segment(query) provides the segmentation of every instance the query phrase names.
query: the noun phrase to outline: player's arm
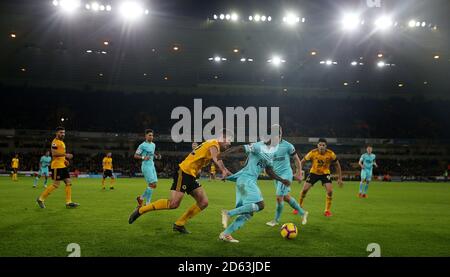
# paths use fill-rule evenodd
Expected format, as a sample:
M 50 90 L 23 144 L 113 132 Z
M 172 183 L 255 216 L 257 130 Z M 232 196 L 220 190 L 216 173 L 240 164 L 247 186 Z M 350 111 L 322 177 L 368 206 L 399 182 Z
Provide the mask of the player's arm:
M 160 153 L 156 152 L 154 154 L 154 158 L 158 160 L 162 158 L 162 155 Z
M 139 146 L 134 155 L 134 159 L 139 160 L 148 160 L 151 158 L 148 156 L 141 155 L 143 154 L 143 151 L 140 146 Z
M 218 154 L 219 158 L 219 159 L 223 159 L 227 158 L 232 155 L 235 154 L 245 153 L 245 149 L 243 145 L 239 145 L 241 146 L 237 146 L 231 147 L 225 151 Z
M 268 166 L 265 169 L 266 172 L 269 177 L 282 183 L 286 186 L 290 186 L 290 182 L 287 180 L 280 177 L 273 171 L 272 167 Z
M 378 168 L 378 165 L 374 159 L 374 163 L 373 161 L 375 167 Z
M 337 158 L 334 163 L 335 163 L 336 168 L 338 176 L 338 184 L 341 188 L 343 185 L 342 176 L 342 172 L 339 160 Z
M 301 182 L 302 178 L 302 164 L 298 154 L 296 152 L 292 157 L 294 160 L 295 165 L 296 169 L 296 172 L 294 173 L 294 177 L 297 181 Z
M 64 157 L 68 159 L 72 159 L 73 157 L 73 155 L 68 153 L 63 153 L 59 151 L 58 151 L 57 147 L 53 147 L 52 145 L 51 151 L 52 157 Z
M 218 167 L 221 170 L 222 174 L 222 179 L 224 179 L 228 176 L 232 174 L 231 173 L 225 166 L 222 160 L 219 155 L 219 151 L 216 146 L 211 146 L 209 149 L 209 150 L 211 154 L 212 160 Z
M 363 170 L 364 166 L 361 158 L 358 163 L 361 168 L 362 168 Z

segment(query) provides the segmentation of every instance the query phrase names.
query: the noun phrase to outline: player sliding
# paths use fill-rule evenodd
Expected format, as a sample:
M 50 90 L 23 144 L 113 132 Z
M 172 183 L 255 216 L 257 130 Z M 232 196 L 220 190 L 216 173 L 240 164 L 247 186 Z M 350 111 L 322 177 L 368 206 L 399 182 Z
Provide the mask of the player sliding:
M 357 195 L 361 198 L 367 198 L 367 192 L 369 184 L 372 178 L 373 166 L 378 167 L 378 166 L 375 160 L 376 156 L 376 155 L 372 153 L 373 149 L 372 146 L 368 145 L 366 149 L 367 152 L 365 153 L 360 157 L 359 164 L 361 168 L 361 180 L 359 188 L 359 195 Z
M 145 205 L 147 205 L 151 202 L 151 198 L 153 193 L 153 189 L 155 189 L 157 185 L 157 175 L 155 167 L 153 160 L 156 158 L 160 158 L 160 155 L 155 153 L 156 146 L 153 142 L 154 137 L 154 133 L 152 129 L 146 129 L 145 132 L 145 141 L 140 144 L 137 149 L 134 155 L 134 159 L 142 160 L 141 169 L 145 180 L 148 186 L 142 195 L 138 196 L 136 199 L 138 203 L 138 207 L 142 207 L 144 199 L 145 201 Z
M 39 167 L 39 171 L 36 176 L 34 181 L 33 188 L 36 188 L 37 186 L 38 180 L 43 176 L 45 177 L 44 186 L 44 188 L 46 188 L 49 174 L 49 170 L 48 168 L 51 162 L 50 151 L 46 151 L 45 155 L 43 155 L 40 159 Z
M 303 206 L 304 199 L 309 190 L 317 181 L 321 181 L 326 190 L 326 202 L 324 215 L 328 217 L 332 216 L 331 210 L 333 187 L 332 189 L 332 184 L 330 172 L 330 167 L 331 163 L 334 163 L 336 167 L 338 175 L 338 183 L 341 188 L 343 184 L 342 179 L 342 174 L 340 164 L 334 152 L 328 149 L 327 148 L 327 142 L 325 138 L 320 138 L 317 145 L 316 149 L 312 150 L 302 159 L 300 164 L 301 168 L 303 164 L 307 161 L 312 161 L 312 166 L 309 174 L 307 177 L 301 193 L 299 202 L 302 208 Z M 294 214 L 298 212 L 297 210 L 294 210 Z
M 244 152 L 248 155 L 245 167 L 238 172 L 228 177 L 227 180 L 236 181 L 236 208 L 228 211 L 223 209 L 222 214 L 222 224 L 225 229 L 219 236 L 219 239 L 227 242 L 238 243 L 239 241 L 233 238 L 231 234 L 243 226 L 246 222 L 252 218 L 254 212 L 260 211 L 264 209 L 264 203 L 262 195 L 257 183 L 258 178 L 261 173 L 265 169 L 268 176 L 282 183 L 286 186 L 290 186 L 290 181 L 282 178 L 275 174 L 272 168 L 273 164 L 273 155 L 277 151 L 278 145 L 267 143 L 261 141 L 253 144 L 235 147 L 226 152 L 223 156 L 239 152 Z M 227 224 L 233 216 L 237 216 L 235 220 L 231 225 Z M 297 208 L 302 211 L 300 207 Z
M 71 197 L 72 191 L 70 175 L 69 171 L 67 167 L 69 163 L 66 159 L 72 159 L 73 155 L 66 152 L 66 147 L 63 141 L 65 137 L 65 131 L 64 127 L 56 127 L 56 136 L 51 145 L 52 162 L 51 163 L 52 174 L 53 184 L 47 187 L 42 194 L 38 197 L 36 201 L 40 208 L 45 208 L 44 202 L 51 192 L 52 192 L 58 188 L 61 180 L 63 180 L 66 185 L 65 189 L 66 197 L 66 208 L 75 208 L 79 206 L 79 204 L 73 202 Z
M 174 174 L 171 192 L 170 199 L 159 199 L 147 205 L 138 208 L 129 216 L 129 223 L 131 224 L 139 217 L 143 214 L 151 211 L 160 210 L 175 209 L 179 207 L 185 193 L 189 194 L 195 199 L 196 203 L 189 208 L 173 225 L 173 230 L 185 234 L 191 233 L 185 227 L 186 223 L 208 206 L 208 199 L 206 193 L 197 180 L 201 169 L 213 161 L 221 171 L 223 179 L 231 174 L 218 157 L 219 153 L 227 149 L 230 145 L 231 139 L 224 133 L 217 139 L 213 139 L 205 141 L 194 149 L 179 165 L 178 171 Z
M 106 189 L 105 184 L 105 180 L 108 176 L 110 179 L 110 190 L 113 190 L 114 188 L 114 184 L 115 178 L 113 174 L 113 164 L 112 153 L 109 152 L 103 159 L 102 162 L 103 171 L 102 182 L 102 190 L 104 190 Z
M 278 147 L 274 154 L 273 163 L 273 169 L 276 174 L 282 178 L 292 182 L 294 177 L 300 183 L 302 179 L 302 173 L 299 156 L 297 155 L 295 147 L 290 143 L 282 138 L 282 128 L 278 124 L 279 132 L 279 137 L 275 138 L 279 141 Z M 265 224 L 272 227 L 278 225 L 284 206 L 284 202 L 287 202 L 293 209 L 302 211 L 297 201 L 292 197 L 290 195 L 291 187 L 283 184 L 282 182 L 275 180 L 276 196 L 276 207 L 275 218 Z M 300 214 L 303 218 L 303 224 L 306 224 L 308 212 L 300 212 Z M 296 172 L 294 176 L 291 166 L 291 159 L 295 161 Z

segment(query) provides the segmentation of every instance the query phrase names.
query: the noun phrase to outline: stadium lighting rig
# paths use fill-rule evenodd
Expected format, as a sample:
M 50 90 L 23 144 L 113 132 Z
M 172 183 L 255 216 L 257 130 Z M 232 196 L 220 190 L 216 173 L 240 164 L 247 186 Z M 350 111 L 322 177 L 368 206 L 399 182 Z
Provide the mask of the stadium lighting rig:
M 63 11 L 67 13 L 72 13 L 78 9 L 80 8 L 81 2 L 80 0 L 53 0 L 52 3 L 54 6 L 58 7 Z
M 283 23 L 289 26 L 293 26 L 300 22 L 301 21 L 300 17 L 299 17 L 294 13 L 288 13 L 282 18 Z M 302 22 L 304 22 L 303 19 Z
M 223 61 L 227 61 L 227 59 L 223 57 L 219 56 L 216 56 L 208 58 L 209 61 L 213 61 L 214 62 L 219 63 Z
M 214 20 L 229 21 L 235 22 L 239 20 L 239 15 L 237 13 L 233 12 L 232 13 L 228 13 L 224 14 L 222 13 L 218 15 L 219 14 L 214 14 L 213 17 Z
M 267 60 L 267 62 L 271 64 L 276 67 L 280 66 L 281 64 L 286 62 L 285 60 L 278 56 L 273 56 L 273 57 Z
M 326 60 L 323 60 L 318 63 L 323 64 L 327 66 L 336 65 L 337 63 L 337 62 L 330 59 Z
M 353 60 L 355 61 L 351 61 L 350 65 L 353 66 L 361 66 L 365 64 L 361 62 L 360 62 Z
M 122 17 L 123 18 L 127 21 L 134 21 L 149 13 L 149 11 L 145 9 L 144 8 L 140 3 L 132 1 L 127 1 L 122 3 L 119 7 L 119 12 Z
M 272 21 L 272 17 L 271 16 L 256 14 L 252 15 L 251 15 L 248 17 L 249 21 L 256 22 L 268 22 Z
M 357 13 L 346 13 L 348 14 L 344 14 L 341 21 L 342 29 L 346 31 L 352 31 L 356 29 L 361 25 L 362 25 L 364 21 L 362 21 Z
M 375 25 L 377 29 L 382 30 L 387 30 L 394 26 L 394 23 L 391 17 L 386 15 L 384 15 L 379 17 L 374 21 L 374 25 Z

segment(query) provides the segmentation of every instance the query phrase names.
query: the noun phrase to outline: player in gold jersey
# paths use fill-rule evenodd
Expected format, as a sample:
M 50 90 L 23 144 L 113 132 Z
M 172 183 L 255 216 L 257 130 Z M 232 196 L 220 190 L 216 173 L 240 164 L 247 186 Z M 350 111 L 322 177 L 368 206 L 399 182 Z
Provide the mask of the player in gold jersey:
M 73 154 L 66 153 L 66 147 L 63 141 L 65 137 L 65 131 L 64 127 L 56 127 L 56 136 L 51 145 L 51 149 L 52 159 L 51 164 L 52 176 L 53 184 L 47 187 L 42 194 L 38 197 L 36 201 L 40 208 L 45 208 L 44 202 L 51 192 L 52 192 L 58 188 L 61 180 L 66 184 L 65 190 L 66 198 L 66 208 L 74 208 L 79 206 L 79 204 L 73 202 L 71 197 L 72 191 L 70 175 L 69 171 L 67 167 L 69 164 L 69 160 L 73 158 Z
M 197 181 L 201 169 L 212 162 L 214 162 L 220 170 L 222 174 L 222 178 L 225 178 L 231 174 L 218 156 L 220 152 L 226 150 L 230 145 L 230 138 L 223 134 L 217 139 L 208 140 L 197 146 L 179 165 L 178 170 L 174 175 L 174 180 L 171 189 L 170 199 L 160 199 L 141 207 L 136 208 L 129 218 L 129 223 L 132 224 L 137 218 L 143 214 L 151 211 L 160 210 L 175 209 L 179 207 L 185 193 L 189 194 L 195 199 L 196 203 L 189 208 L 173 225 L 173 230 L 185 234 L 189 233 L 185 227 L 187 221 L 205 209 L 208 205 L 208 199 L 205 191 Z
M 307 177 L 302 190 L 299 201 L 302 208 L 304 200 L 308 191 L 317 181 L 321 181 L 326 190 L 326 202 L 324 215 L 328 217 L 332 215 L 331 211 L 332 195 L 333 191 L 331 178 L 330 165 L 334 164 L 336 167 L 338 175 L 338 185 L 342 187 L 343 184 L 342 179 L 342 174 L 340 164 L 337 158 L 335 153 L 327 148 L 327 142 L 325 138 L 320 138 L 316 149 L 312 150 L 301 160 L 300 165 L 300 170 L 306 161 L 311 161 L 312 164 L 309 175 Z M 294 214 L 296 211 L 294 209 Z
M 102 183 L 102 189 L 105 190 L 105 180 L 108 176 L 110 179 L 110 190 L 113 190 L 114 188 L 114 184 L 115 178 L 113 174 L 112 154 L 113 153 L 107 153 L 107 155 L 103 158 L 102 163 L 103 170 Z
M 18 177 L 19 161 L 19 156 L 20 155 L 16 154 L 15 155 L 11 162 L 12 173 L 11 177 L 13 181 L 18 181 Z
M 215 180 L 216 178 L 216 168 L 214 163 L 211 163 L 210 170 L 209 174 L 210 172 L 209 180 L 212 181 L 210 180 Z

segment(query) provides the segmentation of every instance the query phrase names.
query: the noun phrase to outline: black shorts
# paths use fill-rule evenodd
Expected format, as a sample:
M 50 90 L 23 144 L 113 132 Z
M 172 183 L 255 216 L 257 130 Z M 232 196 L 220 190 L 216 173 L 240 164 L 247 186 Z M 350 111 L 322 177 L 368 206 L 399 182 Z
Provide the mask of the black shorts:
M 112 171 L 113 170 L 104 170 L 103 174 L 103 178 L 108 178 L 106 177 L 114 178 Z
M 330 174 L 319 175 L 312 173 L 311 173 L 307 176 L 306 181 L 306 182 L 311 184 L 312 185 L 313 185 L 318 181 L 320 180 L 322 184 L 323 185 L 327 183 L 332 183 L 331 176 Z
M 18 170 L 18 168 L 12 168 L 13 173 L 16 174 L 17 174 Z
M 70 175 L 69 170 L 68 168 L 58 168 L 56 169 L 52 169 L 52 180 L 58 181 L 68 179 L 70 179 Z
M 191 194 L 192 191 L 202 186 L 197 182 L 197 181 L 195 177 L 184 172 L 179 168 L 178 167 L 178 171 L 174 173 L 173 180 L 174 180 L 172 186 L 171 185 L 171 190 L 179 191 L 185 193 Z

